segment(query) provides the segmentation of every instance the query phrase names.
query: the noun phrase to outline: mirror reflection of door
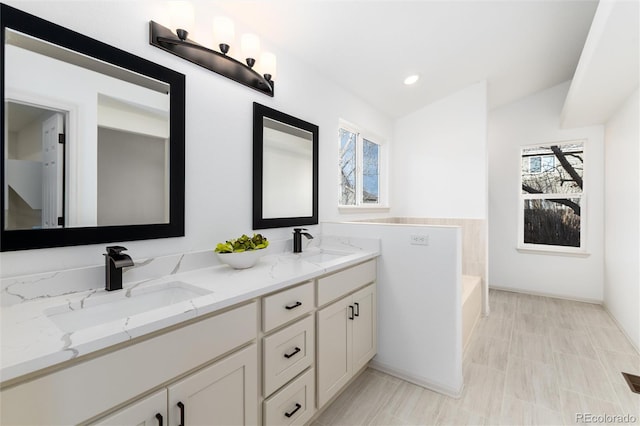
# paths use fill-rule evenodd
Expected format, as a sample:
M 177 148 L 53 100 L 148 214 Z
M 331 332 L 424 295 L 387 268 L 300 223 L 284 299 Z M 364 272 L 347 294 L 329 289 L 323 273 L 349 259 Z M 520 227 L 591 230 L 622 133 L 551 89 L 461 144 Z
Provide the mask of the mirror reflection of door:
M 5 146 L 7 162 L 5 172 L 5 229 L 25 229 L 58 228 L 64 224 L 64 130 L 66 113 L 44 107 L 9 101 L 4 104 L 7 112 L 5 126 L 6 131 L 5 138 L 8 142 Z
M 11 163 L 12 174 L 20 173 L 21 179 L 14 178 L 12 188 L 4 187 L 11 196 L 5 196 L 5 211 L 13 203 L 5 221 L 5 229 L 36 229 L 62 226 L 68 228 L 107 226 L 122 226 L 169 223 L 170 93 L 166 83 L 133 73 L 13 30 L 5 30 L 5 102 L 9 102 L 16 115 L 23 108 L 39 111 L 65 110 L 61 118 L 46 124 L 51 127 L 51 142 L 44 151 L 40 140 L 38 153 L 13 158 L 5 151 L 5 159 Z M 67 141 L 64 145 L 66 165 L 62 165 L 62 156 L 55 162 L 56 132 L 53 128 L 58 122 L 66 125 Z M 14 133 L 21 119 L 5 114 L 5 119 Z M 41 165 L 42 183 L 34 186 L 36 171 Z M 31 202 L 35 191 L 41 191 L 43 199 L 36 203 Z M 32 188 L 25 194 L 26 184 Z
M 43 187 L 42 226 L 45 228 L 53 228 L 63 226 L 63 192 L 62 187 L 63 183 L 64 159 L 64 116 L 60 113 L 56 113 L 45 121 L 42 128 L 43 156 L 42 189 Z

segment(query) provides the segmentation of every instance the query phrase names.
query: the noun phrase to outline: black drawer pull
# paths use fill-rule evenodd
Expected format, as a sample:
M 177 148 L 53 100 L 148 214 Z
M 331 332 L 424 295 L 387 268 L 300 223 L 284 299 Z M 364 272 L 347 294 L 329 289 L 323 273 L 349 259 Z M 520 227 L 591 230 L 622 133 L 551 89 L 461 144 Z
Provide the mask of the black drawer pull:
M 294 309 L 302 305 L 302 302 L 298 301 L 294 304 L 285 306 L 285 309 L 290 310 Z
M 289 418 L 293 416 L 302 406 L 298 403 L 295 404 L 295 408 L 294 410 L 290 412 L 286 412 L 284 413 L 287 418 Z
M 183 403 L 182 402 L 178 402 L 177 405 L 180 409 L 180 422 L 179 426 L 185 426 L 185 407 Z
M 159 413 L 158 412 L 155 416 L 155 417 L 158 421 L 158 425 L 161 426 L 163 426 L 163 416 Z
M 354 320 L 354 306 L 350 305 L 349 304 L 350 314 L 349 319 L 352 320 Z
M 288 359 L 292 357 L 301 351 L 302 350 L 298 347 L 295 347 L 294 351 L 292 353 L 288 354 L 284 354 L 284 357 Z
M 356 317 L 360 316 L 359 315 L 359 303 L 355 302 L 357 303 L 354 303 L 355 307 L 356 307 L 356 311 L 354 315 Z

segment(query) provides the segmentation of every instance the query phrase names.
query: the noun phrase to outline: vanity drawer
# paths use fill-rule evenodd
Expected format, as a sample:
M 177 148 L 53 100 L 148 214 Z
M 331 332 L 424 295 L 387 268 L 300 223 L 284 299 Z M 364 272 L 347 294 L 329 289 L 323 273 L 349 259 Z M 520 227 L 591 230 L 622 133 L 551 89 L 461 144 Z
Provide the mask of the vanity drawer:
M 315 408 L 314 404 L 315 398 L 315 370 L 312 368 L 272 396 L 263 402 L 263 407 L 264 412 L 263 421 L 264 425 L 303 425 L 312 417 L 315 412 Z
M 267 396 L 279 388 L 313 363 L 314 359 L 315 337 L 314 316 L 309 316 L 263 339 L 264 385 L 264 395 Z
M 314 299 L 313 282 L 310 281 L 306 283 L 263 298 L 263 331 L 267 332 L 285 323 L 301 316 L 311 311 L 314 307 Z
M 340 271 L 328 276 L 318 279 L 318 307 L 326 304 L 365 285 L 375 281 L 376 277 L 376 262 L 375 259 L 356 266 Z

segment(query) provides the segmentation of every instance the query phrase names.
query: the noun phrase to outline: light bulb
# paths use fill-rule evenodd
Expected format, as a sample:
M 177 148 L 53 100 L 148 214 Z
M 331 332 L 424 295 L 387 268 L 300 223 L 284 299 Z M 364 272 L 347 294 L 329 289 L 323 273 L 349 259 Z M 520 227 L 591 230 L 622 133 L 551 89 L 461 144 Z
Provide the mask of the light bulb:
M 228 52 L 234 40 L 235 34 L 235 30 L 233 21 L 227 17 L 216 17 L 213 21 L 213 26 L 214 42 L 219 45 L 221 52 L 225 54 Z
M 269 52 L 262 52 L 259 63 L 261 71 L 267 80 L 275 80 L 276 72 L 276 57 L 273 53 Z
M 241 46 L 242 52 L 246 60 L 247 64 L 251 67 L 255 64 L 255 60 L 259 53 L 260 49 L 260 41 L 258 37 L 254 34 L 243 34 L 241 40 Z
M 181 40 L 185 40 L 188 34 L 188 30 L 193 26 L 195 21 L 193 5 L 187 1 L 170 1 L 168 5 L 169 7 L 171 23 L 172 28 L 176 30 L 176 32 Z

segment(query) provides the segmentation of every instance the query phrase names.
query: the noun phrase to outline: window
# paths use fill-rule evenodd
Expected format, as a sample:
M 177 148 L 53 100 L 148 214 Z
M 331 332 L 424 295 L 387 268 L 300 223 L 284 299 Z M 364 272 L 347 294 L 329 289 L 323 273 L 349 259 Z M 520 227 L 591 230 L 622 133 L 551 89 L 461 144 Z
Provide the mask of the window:
M 584 215 L 585 209 L 584 186 L 584 141 L 572 141 L 522 148 L 521 153 L 521 188 L 519 248 L 543 249 L 554 251 L 584 251 Z
M 339 206 L 378 207 L 382 205 L 381 190 L 381 163 L 383 152 L 382 145 L 376 141 L 374 137 L 364 136 L 358 128 L 341 122 L 339 133 L 339 165 L 340 175 Z
M 547 155 L 534 155 L 529 158 L 529 167 L 528 172 L 533 174 L 534 173 L 543 173 L 550 172 L 555 166 L 555 157 Z

